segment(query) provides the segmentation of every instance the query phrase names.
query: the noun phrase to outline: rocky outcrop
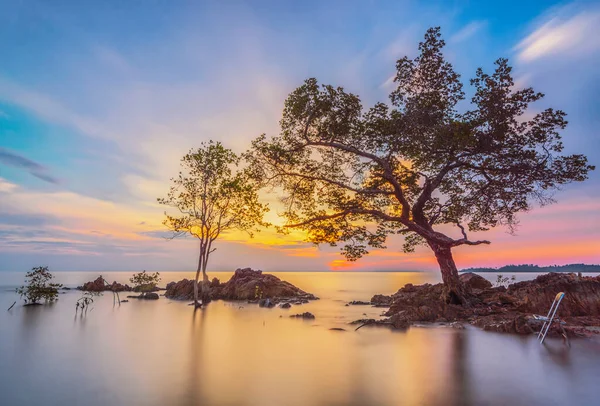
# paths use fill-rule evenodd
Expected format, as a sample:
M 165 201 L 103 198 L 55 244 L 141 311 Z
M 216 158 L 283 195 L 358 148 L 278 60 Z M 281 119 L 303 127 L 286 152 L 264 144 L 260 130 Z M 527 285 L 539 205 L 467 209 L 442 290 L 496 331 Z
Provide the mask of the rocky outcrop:
M 379 294 L 375 295 L 371 298 L 371 304 L 377 307 L 389 307 L 392 303 L 393 300 L 391 296 Z
M 391 305 L 383 322 L 397 328 L 405 328 L 415 323 L 432 322 L 452 323 L 457 322 L 467 322 L 485 330 L 523 334 L 528 334 L 539 331 L 541 323 L 533 318 L 533 314 L 546 315 L 557 293 L 564 292 L 565 296 L 559 308 L 557 315 L 566 322 L 565 329 L 574 335 L 583 336 L 600 332 L 600 328 L 590 328 L 590 326 L 600 326 L 600 277 L 582 277 L 575 274 L 552 273 L 539 276 L 533 280 L 516 283 L 507 287 L 491 287 L 490 283 L 477 275 L 462 274 L 461 279 L 471 293 L 471 305 L 466 307 L 444 303 L 444 288 L 442 284 L 407 285 L 391 296 L 376 295 L 371 302 L 384 303 L 389 301 Z M 555 334 L 559 332 L 558 324 L 550 330 Z
M 220 283 L 218 279 L 214 278 L 210 284 L 210 295 L 213 300 L 219 299 L 228 300 L 248 300 L 258 302 L 259 299 L 269 299 L 269 303 L 275 305 L 282 302 L 288 302 L 292 300 L 300 303 L 318 299 L 313 295 L 306 292 L 288 282 L 284 281 L 273 275 L 265 274 L 259 270 L 256 271 L 249 268 L 236 270 L 230 280 L 224 283 Z M 181 281 L 169 283 L 166 288 L 165 297 L 180 300 L 193 300 L 193 293 L 194 281 L 185 279 Z
M 101 275 L 96 280 L 84 283 L 84 285 L 76 288 L 83 291 L 97 292 L 110 291 L 118 292 L 127 291 L 132 291 L 132 288 L 128 285 L 124 285 L 119 283 L 114 280 L 112 284 L 107 284 L 105 280 Z
M 288 298 L 292 297 L 296 298 L 300 297 L 313 300 L 316 298 L 313 295 L 309 294 L 288 282 L 280 280 L 277 276 L 266 274 L 259 270 L 256 271 L 249 268 L 244 269 L 237 269 L 231 279 L 215 290 L 213 297 L 218 299 L 235 300 L 250 300 L 254 299 L 258 296 L 264 298 Z
M 171 282 L 166 285 L 165 297 L 170 299 L 181 300 L 193 300 L 194 296 L 194 280 L 183 279 L 183 280 L 176 282 Z

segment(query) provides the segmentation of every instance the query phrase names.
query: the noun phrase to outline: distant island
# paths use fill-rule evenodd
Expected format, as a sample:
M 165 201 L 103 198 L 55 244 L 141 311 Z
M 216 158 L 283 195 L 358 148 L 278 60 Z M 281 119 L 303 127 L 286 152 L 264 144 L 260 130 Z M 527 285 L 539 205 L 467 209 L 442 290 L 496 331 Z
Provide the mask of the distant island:
M 535 273 L 558 272 L 588 273 L 592 272 L 600 273 L 600 265 L 576 264 L 560 265 L 562 266 L 556 265 L 541 267 L 537 265 L 529 264 L 523 264 L 519 265 L 508 265 L 497 268 L 489 268 L 484 267 L 480 268 L 469 268 L 458 271 L 461 272 L 483 272 L 506 273 L 517 273 L 530 272 Z

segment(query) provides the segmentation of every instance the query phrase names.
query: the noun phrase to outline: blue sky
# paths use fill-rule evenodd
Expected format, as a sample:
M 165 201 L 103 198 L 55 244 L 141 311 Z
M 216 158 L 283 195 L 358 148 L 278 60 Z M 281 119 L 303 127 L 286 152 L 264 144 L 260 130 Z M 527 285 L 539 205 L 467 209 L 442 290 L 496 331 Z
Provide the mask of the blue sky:
M 415 55 L 417 45 L 428 26 L 440 26 L 447 42 L 446 55 L 467 82 L 478 66 L 489 70 L 497 57 L 509 57 L 519 86 L 531 86 L 547 95 L 535 110 L 550 106 L 567 111 L 570 125 L 563 135 L 567 153 L 586 153 L 593 164 L 600 164 L 600 69 L 600 2 L 505 1 L 500 3 L 457 1 L 430 2 L 402 1 L 235 2 L 111 1 L 0 1 L 0 259 L 0 271 L 25 270 L 41 263 L 57 270 L 127 270 L 134 269 L 181 270 L 194 269 L 196 248 L 193 240 L 166 241 L 160 237 L 162 208 L 155 204 L 155 198 L 166 194 L 169 178 L 177 173 L 180 156 L 203 140 L 214 139 L 241 153 L 259 133 L 276 134 L 285 96 L 309 76 L 359 94 L 365 105 L 387 100 L 396 58 Z M 457 253 L 458 266 L 500 265 L 508 261 L 544 263 L 600 262 L 600 178 L 596 170 L 588 182 L 569 186 L 557 194 L 558 204 L 523 215 L 518 235 L 513 238 L 500 229 L 487 234 L 493 246 L 469 248 Z M 306 270 L 345 269 L 335 249 L 310 247 L 296 234 L 284 238 L 268 231 L 250 242 L 235 235 L 225 236 L 210 267 L 218 271 L 250 266 L 271 270 Z M 410 255 L 399 254 L 400 242 L 355 264 L 353 269 L 436 269 L 427 249 Z

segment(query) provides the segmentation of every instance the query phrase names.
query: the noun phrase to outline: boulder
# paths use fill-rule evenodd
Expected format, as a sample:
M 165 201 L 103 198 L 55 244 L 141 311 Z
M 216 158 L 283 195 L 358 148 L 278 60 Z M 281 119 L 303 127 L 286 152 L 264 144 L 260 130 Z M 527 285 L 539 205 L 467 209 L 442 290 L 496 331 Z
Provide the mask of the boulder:
M 371 303 L 369 302 L 355 300 L 348 303 L 350 305 L 371 305 Z
M 285 308 L 283 309 L 291 308 L 291 304 L 287 302 L 286 303 L 282 303 L 280 306 L 280 308 Z
M 458 277 L 463 283 L 472 289 L 477 289 L 482 290 L 492 288 L 492 283 L 488 281 L 488 280 L 477 274 L 469 272 L 463 273 Z
M 393 300 L 391 296 L 376 294 L 378 295 L 374 295 L 371 299 L 371 304 L 377 307 L 387 307 L 391 305 Z
M 172 299 L 179 300 L 193 300 L 194 296 L 194 281 L 192 280 L 184 279 L 177 282 L 170 282 L 166 287 L 165 297 Z

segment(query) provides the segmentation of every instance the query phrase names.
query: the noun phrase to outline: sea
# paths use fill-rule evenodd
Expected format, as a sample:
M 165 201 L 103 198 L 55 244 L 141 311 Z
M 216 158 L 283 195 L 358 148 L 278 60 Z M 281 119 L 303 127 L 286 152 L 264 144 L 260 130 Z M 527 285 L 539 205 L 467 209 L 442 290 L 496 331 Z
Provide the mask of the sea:
M 83 294 L 78 290 L 62 291 L 56 303 L 25 308 L 13 288 L 23 283 L 24 273 L 4 272 L 0 274 L 0 405 L 89 406 L 121 405 L 174 406 L 211 405 L 251 406 L 364 405 L 600 405 L 600 340 L 573 339 L 569 347 L 559 339 L 549 339 L 541 346 L 534 336 L 518 336 L 487 332 L 468 326 L 463 330 L 433 325 L 414 326 L 405 331 L 393 331 L 385 327 L 366 326 L 356 331 L 352 320 L 380 317 L 385 309 L 362 305 L 345 306 L 351 300 L 368 301 L 375 294 L 392 294 L 406 284 L 438 283 L 438 273 L 412 272 L 272 272 L 277 276 L 321 298 L 289 309 L 263 308 L 244 302 L 215 301 L 196 311 L 186 302 L 170 300 L 116 302 L 111 292 L 95 298 L 87 313 L 76 312 L 76 302 Z M 100 275 L 93 272 L 55 272 L 55 281 L 73 288 Z M 160 285 L 194 276 L 193 272 L 162 272 Z M 103 272 L 106 280 L 127 283 L 132 272 Z M 226 282 L 232 272 L 209 272 L 209 276 Z M 316 316 L 312 321 L 289 316 L 308 311 Z M 516 274 L 517 280 L 532 279 L 536 274 Z M 496 274 L 481 274 L 494 281 Z

